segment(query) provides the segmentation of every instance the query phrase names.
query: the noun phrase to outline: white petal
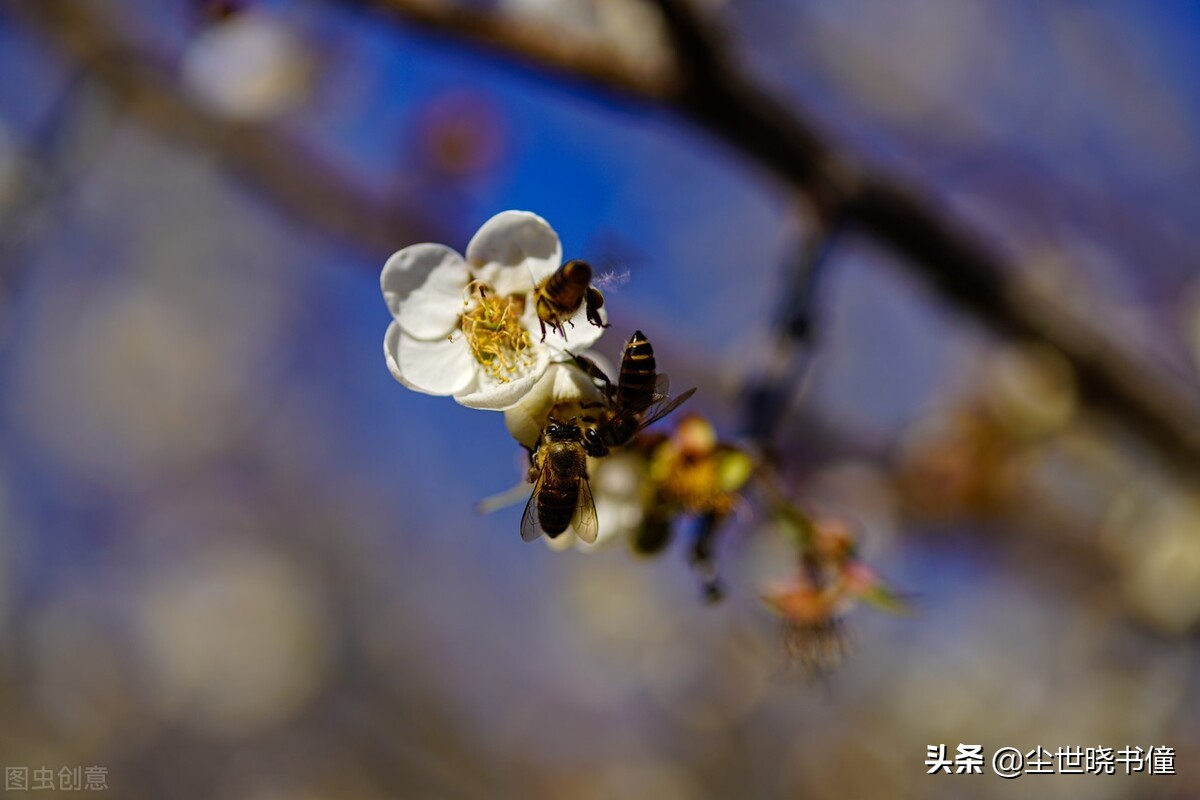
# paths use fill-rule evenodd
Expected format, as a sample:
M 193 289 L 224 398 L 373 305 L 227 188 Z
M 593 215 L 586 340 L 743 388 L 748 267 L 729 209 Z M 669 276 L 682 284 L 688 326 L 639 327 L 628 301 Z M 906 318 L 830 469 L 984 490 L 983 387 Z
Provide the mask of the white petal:
M 381 273 L 381 287 L 389 309 L 408 335 L 422 339 L 434 339 L 444 337 L 453 330 L 463 309 L 463 291 L 469 281 L 469 274 L 466 264 L 458 253 L 441 244 L 423 243 L 406 247 L 389 258 Z
M 214 112 L 235 119 L 246 121 L 263 121 L 277 116 L 297 106 L 304 100 L 311 83 L 311 60 L 306 43 L 282 19 L 253 9 L 206 29 L 193 38 L 183 55 L 181 75 L 184 86 Z
M 557 552 L 562 552 L 581 542 L 570 527 L 558 536 L 553 538 L 547 536 L 541 537 L 549 548 Z
M 562 326 L 564 333 L 560 334 L 557 330 L 552 330 L 547 326 L 544 344 L 559 354 L 580 353 L 594 344 L 604 332 L 605 328 L 594 325 L 586 318 L 586 303 Z M 541 328 L 536 315 L 536 309 L 531 308 L 532 313 L 527 313 L 523 320 L 537 341 L 541 339 Z M 607 323 L 606 309 L 602 306 L 598 311 L 602 322 Z
M 556 363 L 550 365 L 539 381 L 515 404 L 504 411 L 507 430 L 519 443 L 527 447 L 535 447 L 554 405 L 567 402 L 598 403 L 603 401 L 601 393 L 584 372 L 572 363 Z
M 518 295 L 528 295 L 535 288 L 535 283 L 531 278 L 531 271 L 522 267 L 512 268 L 492 265 L 484 268 L 484 273 L 489 276 L 484 279 L 493 287 L 496 293 L 502 296 Z
M 401 330 L 399 325 L 394 321 L 389 324 L 385 335 L 384 350 L 388 369 L 395 379 L 407 388 L 415 389 L 411 382 L 404 377 L 398 365 L 398 352 Z
M 530 279 L 530 275 L 544 276 L 554 271 L 561 264 L 562 250 L 558 236 L 545 220 L 533 213 L 524 211 L 505 211 L 493 217 L 482 226 L 469 243 L 467 249 L 467 260 L 477 268 L 496 265 L 521 269 L 519 274 L 496 274 L 489 277 L 494 285 L 512 280 L 523 283 Z M 496 286 L 498 293 L 511 293 Z
M 616 451 L 604 459 L 598 459 L 591 470 L 591 485 L 598 504 L 602 497 L 615 502 L 633 502 L 639 505 L 645 483 L 645 463 L 642 457 L 628 450 Z
M 523 398 L 514 406 L 504 410 L 504 414 L 506 427 L 512 437 L 521 445 L 528 448 L 535 448 L 540 437 L 543 425 L 538 423 L 538 418 L 528 411 Z
M 450 395 L 460 391 L 470 385 L 474 377 L 477 364 L 463 335 L 457 334 L 452 341 L 445 337 L 434 340 L 417 340 L 401 330 L 398 339 L 396 367 L 412 390 L 434 395 Z
M 481 370 L 477 372 L 476 380 L 469 386 L 455 394 L 455 400 L 463 405 L 474 408 L 490 410 L 504 410 L 516 404 L 534 387 L 545 372 L 550 363 L 549 353 L 545 348 L 535 347 L 536 360 L 532 365 L 507 382 L 500 382 Z
M 531 283 L 535 286 L 540 283 L 551 275 L 558 269 L 561 264 L 561 258 L 556 261 L 538 259 L 527 261 L 529 278 Z
M 595 502 L 597 510 L 598 532 L 595 543 L 587 547 L 593 549 L 604 546 L 614 541 L 631 539 L 641 524 L 644 513 L 642 507 L 638 504 L 597 496 Z

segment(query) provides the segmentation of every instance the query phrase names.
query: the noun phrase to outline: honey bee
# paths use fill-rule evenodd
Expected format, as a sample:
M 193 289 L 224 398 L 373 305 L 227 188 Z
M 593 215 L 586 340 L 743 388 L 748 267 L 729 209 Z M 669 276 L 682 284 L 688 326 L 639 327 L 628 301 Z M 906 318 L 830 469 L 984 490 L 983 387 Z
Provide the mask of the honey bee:
M 610 450 L 628 444 L 638 432 L 675 410 L 696 391 L 694 386 L 673 399 L 669 397 L 669 380 L 665 374 L 658 374 L 653 349 L 649 341 L 641 331 L 636 331 L 626 344 L 622 357 L 618 381 L 615 387 L 610 378 L 591 360 L 582 356 L 574 356 L 576 364 L 588 374 L 605 395 L 607 402 L 596 415 L 584 417 L 583 421 L 589 425 L 584 431 L 582 443 L 588 455 L 599 457 L 607 455 Z
M 573 419 L 564 423 L 550 418 L 531 457 L 530 477 L 534 485 L 521 520 L 521 533 L 523 541 L 533 541 L 543 533 L 554 539 L 571 526 L 582 541 L 593 544 L 598 532 L 596 509 L 587 474 L 587 454 L 584 443 L 585 435 Z
M 598 313 L 604 302 L 603 296 L 598 289 L 592 286 L 593 270 L 590 264 L 580 259 L 574 259 L 565 263 L 538 285 L 534 290 L 535 306 L 541 329 L 541 338 L 544 342 L 547 325 L 565 338 L 563 323 L 572 324 L 570 318 L 586 303 L 586 317 L 591 324 L 602 328 L 606 326 Z

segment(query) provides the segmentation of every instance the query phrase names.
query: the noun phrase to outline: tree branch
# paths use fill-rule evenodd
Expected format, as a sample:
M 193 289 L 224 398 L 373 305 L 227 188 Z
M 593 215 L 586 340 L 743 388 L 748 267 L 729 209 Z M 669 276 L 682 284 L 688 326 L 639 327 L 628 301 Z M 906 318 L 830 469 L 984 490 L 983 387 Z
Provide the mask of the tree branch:
M 180 141 L 216 157 L 284 212 L 377 258 L 391 253 L 400 244 L 427 235 L 433 223 L 413 223 L 414 212 L 390 207 L 386 199 L 370 192 L 323 159 L 320 154 L 277 126 L 240 123 L 219 117 L 195 102 L 175 81 L 172 69 L 161 58 L 126 39 L 106 15 L 92 10 L 93 5 L 65 0 L 4 3 L 13 16 L 33 25 L 51 44 L 65 53 L 113 95 L 131 117 L 174 141 Z
M 774 442 L 777 430 L 797 392 L 809 373 L 817 337 L 816 313 L 819 284 L 841 231 L 841 222 L 817 216 L 789 260 L 785 285 L 776 316 L 776 340 L 771 344 L 772 355 L 764 372 L 751 378 L 743 393 L 743 433 L 761 447 L 769 458 L 778 458 L 778 451 Z
M 606 45 L 565 36 L 549 26 L 515 23 L 497 12 L 480 11 L 468 5 L 426 0 L 332 0 L 337 3 L 379 13 L 383 17 L 399 21 L 408 27 L 466 42 L 489 53 L 541 73 L 552 72 L 558 81 L 642 101 L 665 100 L 681 91 L 679 75 L 671 68 L 659 69 L 622 58 Z
M 1200 396 L 1083 321 L 1074 318 L 1050 298 L 1035 296 L 1021 286 L 1019 272 L 1009 267 L 968 229 L 953 221 L 904 185 L 827 142 L 803 115 L 774 98 L 736 65 L 713 28 L 696 15 L 686 0 L 651 0 L 662 12 L 673 43 L 676 68 L 667 75 L 636 74 L 612 59 L 582 58 L 571 47 L 539 41 L 539 34 L 493 15 L 453 10 L 415 0 L 345 0 L 359 6 L 368 6 L 437 34 L 465 40 L 559 80 L 639 104 L 662 104 L 715 136 L 812 201 L 820 214 L 838 218 L 898 256 L 930 289 L 1001 334 L 1045 343 L 1061 351 L 1075 368 L 1083 400 L 1117 418 L 1188 473 L 1200 473 Z
M 807 119 L 769 94 L 735 65 L 717 34 L 681 0 L 657 0 L 674 43 L 675 68 L 657 70 L 636 67 L 609 54 L 599 45 L 578 46 L 535 27 L 517 26 L 497 16 L 416 0 L 339 0 L 357 7 L 373 8 L 424 30 L 470 41 L 488 51 L 590 91 L 644 105 L 662 105 L 711 133 L 813 202 L 819 215 L 841 220 L 896 255 L 935 292 L 1002 334 L 1035 340 L 1057 348 L 1074 364 L 1083 399 L 1115 416 L 1187 471 L 1200 472 L 1200 405 L 1195 392 L 1116 344 L 1094 327 L 1065 313 L 1052 299 L 1022 289 L 1018 275 L 968 231 L 901 184 L 827 142 Z M 166 63 L 124 40 L 107 19 L 70 0 L 43 0 L 9 4 L 76 60 L 87 65 L 140 122 L 218 156 L 295 217 L 379 256 L 415 236 L 402 215 L 319 159 L 319 155 L 277 127 L 241 125 L 217 118 L 190 101 L 174 82 Z

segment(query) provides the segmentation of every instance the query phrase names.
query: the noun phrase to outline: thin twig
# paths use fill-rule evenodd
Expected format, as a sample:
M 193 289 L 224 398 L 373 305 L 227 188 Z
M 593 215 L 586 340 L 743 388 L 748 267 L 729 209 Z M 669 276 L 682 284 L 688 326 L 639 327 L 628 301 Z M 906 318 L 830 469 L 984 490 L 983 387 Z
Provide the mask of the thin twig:
M 796 249 L 787 270 L 786 283 L 777 312 L 775 325 L 776 335 L 770 358 L 763 373 L 752 378 L 743 395 L 743 432 L 770 458 L 776 431 L 796 393 L 797 388 L 802 385 L 812 363 L 818 329 L 816 322 L 817 294 L 822 275 L 841 231 L 841 222 L 818 215 Z

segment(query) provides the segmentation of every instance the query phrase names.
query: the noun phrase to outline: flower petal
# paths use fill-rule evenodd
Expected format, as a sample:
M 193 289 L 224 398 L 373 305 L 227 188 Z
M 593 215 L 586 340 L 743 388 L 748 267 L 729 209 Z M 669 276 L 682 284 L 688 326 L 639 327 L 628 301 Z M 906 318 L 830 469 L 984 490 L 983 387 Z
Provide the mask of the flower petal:
M 467 260 L 478 269 L 492 265 L 524 268 L 521 272 L 514 275 L 496 274 L 489 277 L 499 292 L 505 293 L 498 284 L 504 284 L 510 279 L 524 281 L 529 279 L 538 280 L 553 272 L 561 264 L 562 250 L 558 235 L 543 218 L 531 212 L 510 210 L 503 212 L 486 221 L 469 243 L 467 249 Z M 517 291 L 528 289 L 511 289 Z
M 581 541 L 570 528 L 569 528 L 558 536 L 553 538 L 547 536 L 541 537 L 550 549 L 557 552 L 562 552 L 569 549 L 574 545 L 578 545 Z
M 474 408 L 490 410 L 504 410 L 516 404 L 534 387 L 545 372 L 550 362 L 549 352 L 544 348 L 535 348 L 536 362 L 518 376 L 506 382 L 501 382 L 484 372 L 478 370 L 475 382 L 455 393 L 455 400 L 463 405 Z
M 590 545 L 582 545 L 580 549 L 594 549 L 619 540 L 632 541 L 643 520 L 644 510 L 640 504 L 627 502 L 607 497 L 596 497 L 595 501 L 599 528 L 595 542 Z
M 544 344 L 556 353 L 570 357 L 566 352 L 579 353 L 593 345 L 603 333 L 605 328 L 594 325 L 588 321 L 586 314 L 586 304 L 582 304 L 576 313 L 563 324 L 564 333 L 560 334 L 557 330 L 552 330 L 547 326 Z M 531 304 L 522 320 L 536 340 L 541 339 L 541 327 L 537 318 L 535 304 Z M 602 306 L 598 311 L 602 322 L 607 323 L 606 309 Z
M 415 389 L 412 383 L 405 378 L 398 365 L 398 351 L 401 333 L 401 329 L 398 323 L 394 321 L 389 325 L 385 335 L 384 350 L 389 371 L 395 379 L 407 388 Z
M 531 277 L 531 271 L 522 267 L 514 268 L 492 264 L 478 270 L 480 279 L 491 285 L 496 293 L 501 296 L 522 295 L 529 295 L 535 287 L 535 282 Z
M 466 264 L 458 253 L 442 244 L 422 243 L 403 248 L 389 258 L 381 273 L 381 287 L 389 310 L 410 336 L 421 339 L 435 339 L 445 337 L 454 329 L 463 308 L 463 291 L 470 279 Z
M 584 371 L 572 363 L 555 363 L 550 365 L 537 383 L 516 403 L 504 411 L 506 427 L 513 438 L 526 447 L 535 448 L 552 409 L 560 403 L 601 403 L 604 397 Z
M 532 284 L 536 286 L 553 274 L 561 265 L 561 256 L 558 260 L 542 259 L 532 259 L 527 262 L 529 278 Z
M 399 378 L 414 390 L 431 395 L 450 395 L 461 391 L 472 383 L 477 366 L 465 338 L 460 334 L 452 340 L 445 337 L 433 340 L 416 339 L 401 331 L 398 337 L 395 362 Z

